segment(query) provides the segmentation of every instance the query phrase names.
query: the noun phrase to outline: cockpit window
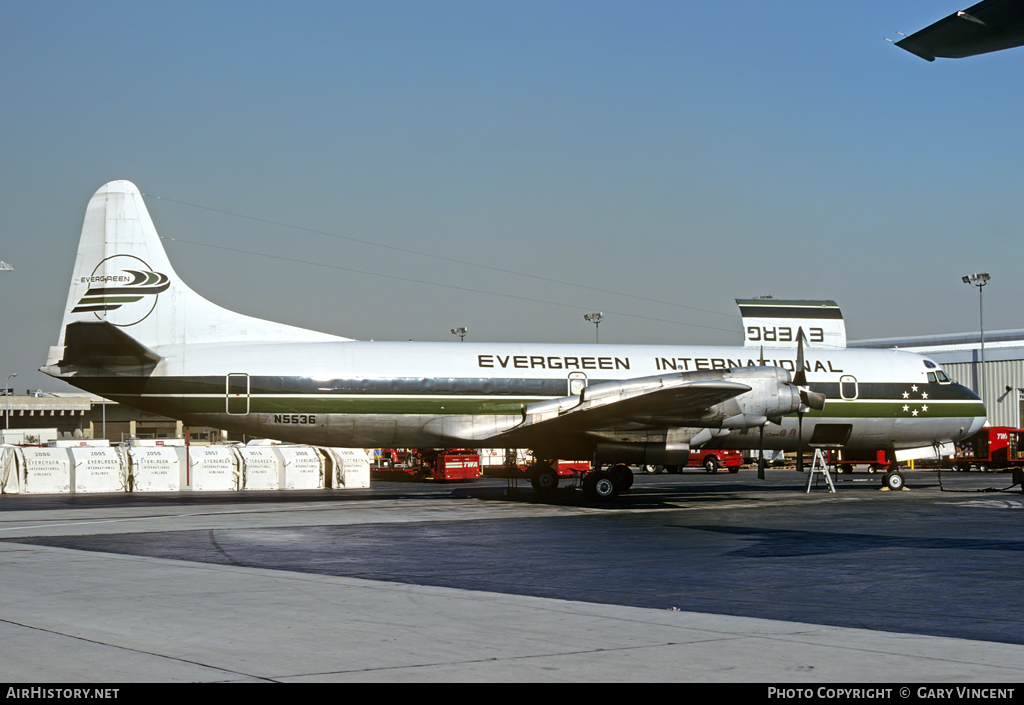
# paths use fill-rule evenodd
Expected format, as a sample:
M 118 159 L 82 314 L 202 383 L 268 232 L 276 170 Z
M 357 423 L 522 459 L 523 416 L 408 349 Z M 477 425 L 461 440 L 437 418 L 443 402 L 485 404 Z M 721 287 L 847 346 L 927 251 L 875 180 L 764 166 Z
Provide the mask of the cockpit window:
M 937 383 L 936 373 L 932 372 L 927 372 L 927 376 L 929 383 Z
M 936 371 L 936 375 L 940 384 L 947 384 L 952 383 L 950 379 L 941 369 Z

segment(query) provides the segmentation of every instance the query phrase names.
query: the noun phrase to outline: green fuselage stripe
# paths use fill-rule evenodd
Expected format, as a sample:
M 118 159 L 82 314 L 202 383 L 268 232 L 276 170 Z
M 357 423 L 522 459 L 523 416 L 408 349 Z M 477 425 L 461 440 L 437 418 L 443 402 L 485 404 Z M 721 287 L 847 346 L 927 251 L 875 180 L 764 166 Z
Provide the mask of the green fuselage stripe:
M 162 395 L 111 395 L 115 400 L 134 406 L 162 409 L 164 413 L 218 413 L 230 409 L 235 413 L 248 409 L 248 413 L 316 413 L 349 414 L 502 415 L 519 413 L 522 407 L 546 399 L 542 397 L 399 395 L 242 395 L 229 398 L 223 395 Z M 927 402 L 900 400 L 833 400 L 827 400 L 824 410 L 811 410 L 805 413 L 805 418 L 921 418 L 985 416 L 985 407 L 981 402 L 944 400 Z

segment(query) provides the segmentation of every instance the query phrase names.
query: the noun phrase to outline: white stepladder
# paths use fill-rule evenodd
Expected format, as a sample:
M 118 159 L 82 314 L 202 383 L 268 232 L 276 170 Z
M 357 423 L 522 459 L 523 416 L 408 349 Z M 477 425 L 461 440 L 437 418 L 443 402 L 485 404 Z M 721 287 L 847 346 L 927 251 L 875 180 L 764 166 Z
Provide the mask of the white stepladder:
M 808 483 L 806 492 L 810 493 L 812 486 L 816 486 L 817 482 L 816 473 L 820 472 L 826 481 L 830 493 L 835 493 L 836 491 L 834 484 L 829 471 L 829 465 L 825 454 L 821 447 L 815 448 L 814 457 L 809 475 Z

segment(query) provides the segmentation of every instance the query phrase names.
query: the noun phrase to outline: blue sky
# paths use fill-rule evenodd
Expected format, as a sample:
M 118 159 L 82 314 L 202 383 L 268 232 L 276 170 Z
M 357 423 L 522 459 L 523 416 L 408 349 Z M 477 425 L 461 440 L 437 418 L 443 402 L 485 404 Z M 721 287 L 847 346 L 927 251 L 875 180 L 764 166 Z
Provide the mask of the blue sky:
M 591 342 L 594 334 L 582 313 L 602 310 L 601 343 L 740 343 L 737 297 L 835 299 L 843 309 L 851 339 L 976 330 L 979 296 L 959 278 L 977 270 L 993 274 L 985 293 L 985 329 L 1023 328 L 1012 291 L 1022 223 L 1022 48 L 969 59 L 926 62 L 887 43 L 966 6 L 943 0 L 893 2 L 455 2 L 14 2 L 0 1 L 0 258 L 16 268 L 0 274 L 4 336 L 0 340 L 0 377 L 17 371 L 19 387 L 62 388 L 36 371 L 56 341 L 86 202 L 105 181 L 128 178 L 150 197 L 146 200 L 161 236 L 209 245 L 166 242 L 177 273 L 207 298 L 244 313 L 362 339 L 454 340 L 449 328 L 468 326 L 467 341 Z

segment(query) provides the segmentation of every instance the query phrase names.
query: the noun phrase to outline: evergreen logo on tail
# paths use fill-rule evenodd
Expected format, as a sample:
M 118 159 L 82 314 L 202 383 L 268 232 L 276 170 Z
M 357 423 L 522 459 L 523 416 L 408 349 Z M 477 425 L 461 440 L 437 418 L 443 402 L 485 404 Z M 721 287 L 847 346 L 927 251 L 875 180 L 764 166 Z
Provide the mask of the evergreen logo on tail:
M 129 326 L 144 320 L 154 309 L 159 294 L 169 288 L 170 280 L 166 274 L 153 271 L 149 265 L 139 258 L 129 255 L 115 255 L 104 260 L 97 265 L 90 276 L 81 278 L 81 282 L 89 285 L 88 290 L 73 309 L 71 313 L 82 313 L 93 312 L 97 314 L 117 310 L 145 300 L 142 306 L 136 306 L 138 317 L 118 325 Z M 148 305 L 150 296 L 153 301 Z

